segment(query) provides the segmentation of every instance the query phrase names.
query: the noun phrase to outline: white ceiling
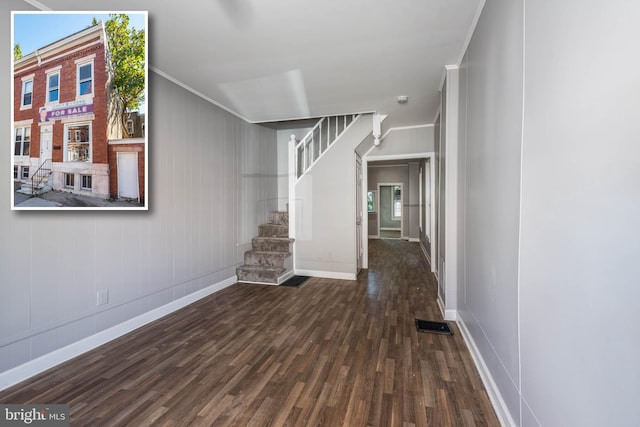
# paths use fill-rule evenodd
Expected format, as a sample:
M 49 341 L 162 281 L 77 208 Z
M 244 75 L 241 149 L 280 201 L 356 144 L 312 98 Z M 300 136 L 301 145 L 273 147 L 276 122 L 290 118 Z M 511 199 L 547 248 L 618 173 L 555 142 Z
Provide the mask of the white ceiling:
M 253 122 L 284 120 L 344 113 L 375 112 L 389 115 L 384 127 L 431 123 L 437 113 L 440 85 L 445 65 L 457 63 L 482 0 L 315 0 L 193 0 L 189 1 L 125 0 L 24 0 L 54 10 L 149 10 L 150 69 L 168 76 L 236 114 Z M 407 95 L 410 101 L 402 106 L 394 100 L 399 95 Z

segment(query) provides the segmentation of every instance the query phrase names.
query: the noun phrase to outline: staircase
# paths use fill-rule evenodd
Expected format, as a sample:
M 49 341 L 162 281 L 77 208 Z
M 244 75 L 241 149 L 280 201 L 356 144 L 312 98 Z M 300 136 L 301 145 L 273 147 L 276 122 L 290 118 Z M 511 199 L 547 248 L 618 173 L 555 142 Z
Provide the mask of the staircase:
M 312 167 L 312 166 L 349 127 L 359 115 L 353 114 L 348 115 L 322 117 L 301 141 L 297 142 L 292 134 L 292 141 L 295 153 L 293 159 L 295 163 L 296 178 L 300 179 L 303 174 Z
M 45 193 L 53 189 L 49 182 L 51 175 L 51 159 L 45 160 L 31 177 L 28 182 L 22 184 L 21 188 L 16 192 L 29 195 L 37 195 Z
M 244 257 L 244 264 L 236 269 L 238 281 L 243 282 L 267 284 L 279 284 L 293 275 L 291 253 L 291 246 L 293 239 L 289 238 L 289 212 L 271 212 L 269 216 L 269 222 L 259 226 L 258 236 L 252 239 L 252 250 L 245 252 Z

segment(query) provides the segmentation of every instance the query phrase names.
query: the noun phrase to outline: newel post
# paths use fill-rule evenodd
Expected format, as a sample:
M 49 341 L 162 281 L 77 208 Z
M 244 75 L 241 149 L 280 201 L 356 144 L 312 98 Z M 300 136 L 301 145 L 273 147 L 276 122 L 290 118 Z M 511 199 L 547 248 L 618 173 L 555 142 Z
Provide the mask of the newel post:
M 289 142 L 288 149 L 289 158 L 288 164 L 289 186 L 289 192 L 288 197 L 289 201 L 288 205 L 289 217 L 289 238 L 295 238 L 296 211 L 295 194 L 295 187 L 297 179 L 296 150 L 297 141 L 295 135 L 291 135 Z M 295 253 L 294 255 L 294 267 L 295 265 Z

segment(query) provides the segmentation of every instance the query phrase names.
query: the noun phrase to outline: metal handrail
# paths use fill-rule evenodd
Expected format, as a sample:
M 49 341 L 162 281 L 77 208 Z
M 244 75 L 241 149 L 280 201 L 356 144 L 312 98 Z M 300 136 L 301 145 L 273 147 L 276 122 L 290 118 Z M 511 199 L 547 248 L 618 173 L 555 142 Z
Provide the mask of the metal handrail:
M 51 173 L 51 159 L 46 159 L 31 177 L 31 193 L 34 194 L 37 186 L 41 184 L 45 177 L 48 177 Z M 37 180 L 37 185 L 36 183 Z

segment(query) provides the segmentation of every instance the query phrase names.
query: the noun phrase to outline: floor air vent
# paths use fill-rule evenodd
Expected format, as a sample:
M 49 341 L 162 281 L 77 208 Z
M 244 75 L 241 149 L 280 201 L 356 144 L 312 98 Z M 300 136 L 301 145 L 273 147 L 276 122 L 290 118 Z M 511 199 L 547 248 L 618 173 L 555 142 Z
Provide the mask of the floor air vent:
M 300 286 L 307 281 L 310 277 L 306 276 L 294 276 L 282 283 L 280 286 L 293 287 L 298 287 Z
M 454 335 L 447 322 L 442 322 L 428 321 L 416 319 L 415 321 L 416 327 L 419 332 L 424 332 L 441 334 L 448 335 Z

